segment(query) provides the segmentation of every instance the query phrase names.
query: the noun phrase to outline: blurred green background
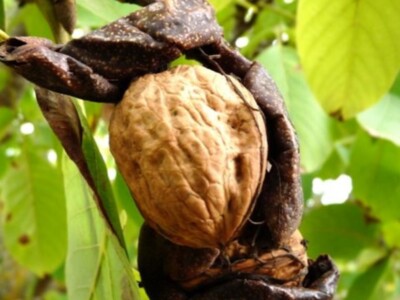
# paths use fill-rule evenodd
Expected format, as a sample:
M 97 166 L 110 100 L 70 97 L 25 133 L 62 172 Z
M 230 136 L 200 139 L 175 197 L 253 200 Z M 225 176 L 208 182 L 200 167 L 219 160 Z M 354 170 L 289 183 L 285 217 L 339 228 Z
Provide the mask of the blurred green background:
M 349 300 L 400 299 L 400 142 L 400 5 L 399 1 L 345 0 L 328 1 L 324 0 L 212 0 L 219 21 L 224 30 L 226 39 L 246 56 L 261 63 L 269 72 L 279 86 L 299 138 L 306 209 L 300 231 L 309 242 L 309 254 L 311 258 L 324 253 L 331 255 L 340 268 L 341 276 L 336 298 Z M 0 67 L 0 299 L 43 299 L 50 300 L 73 299 L 118 299 L 126 289 L 116 292 L 111 288 L 113 280 L 123 273 L 130 277 L 139 275 L 124 260 L 124 255 L 100 217 L 90 191 L 71 162 L 66 157 L 59 142 L 42 116 L 35 99 L 32 85 L 5 67 Z M 136 266 L 137 240 L 142 220 L 122 179 L 116 169 L 108 148 L 108 121 L 113 106 L 81 102 L 88 124 L 88 131 L 93 135 L 106 164 L 126 242 L 131 265 Z M 0 0 L 0 27 L 10 35 L 27 35 L 54 38 L 54 22 L 48 9 L 52 0 L 27 1 Z M 77 23 L 72 37 L 79 37 L 135 10 L 137 6 L 110 0 L 76 0 Z M 133 284 L 129 285 L 132 291 L 125 297 L 147 297 Z

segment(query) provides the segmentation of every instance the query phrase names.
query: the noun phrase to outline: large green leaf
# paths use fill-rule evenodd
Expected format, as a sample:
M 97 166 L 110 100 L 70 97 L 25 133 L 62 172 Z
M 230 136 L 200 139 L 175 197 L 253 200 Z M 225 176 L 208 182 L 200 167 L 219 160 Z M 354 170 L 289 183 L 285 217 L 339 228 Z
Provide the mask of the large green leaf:
M 64 181 L 67 201 L 68 221 L 68 253 L 66 265 L 66 280 L 69 299 L 80 300 L 132 300 L 139 299 L 138 288 L 134 280 L 133 273 L 126 256 L 118 241 L 105 224 L 103 219 L 100 215 L 95 202 L 92 198 L 93 194 L 76 167 L 70 160 L 64 159 L 63 163 Z
M 297 55 L 294 49 L 277 45 L 270 48 L 262 53 L 257 59 L 269 72 L 276 82 L 284 98 L 291 119 L 298 134 L 299 138 L 301 154 L 301 163 L 302 169 L 306 172 L 311 172 L 319 168 L 328 157 L 333 149 L 333 142 L 330 135 L 330 120 L 315 100 L 306 83 L 300 67 Z
M 366 129 L 372 136 L 388 139 L 400 147 L 400 76 L 398 76 L 396 81 L 391 90 L 382 100 L 372 107 L 358 116 L 358 120 L 362 127 Z
M 305 215 L 300 229 L 305 239 L 309 241 L 309 245 L 308 252 L 311 258 L 323 253 L 327 253 L 337 259 L 355 259 L 360 252 L 366 247 L 372 246 L 375 241 L 377 229 L 377 225 L 367 224 L 360 208 L 353 204 L 342 204 L 336 205 L 321 206 L 313 209 Z
M 376 139 L 361 131 L 353 147 L 351 155 L 349 173 L 353 180 L 353 192 L 355 197 L 369 207 L 373 216 L 386 220 L 396 219 L 400 218 L 400 159 L 400 148 L 389 142 L 384 140 Z
M 374 264 L 368 269 L 358 277 L 350 289 L 348 294 L 346 298 L 348 300 L 378 300 L 383 299 L 387 300 L 392 299 L 393 289 L 391 293 L 389 288 L 388 290 L 388 286 L 392 284 L 387 280 L 391 275 L 393 267 L 391 257 L 386 257 L 382 259 Z
M 84 157 L 96 190 L 99 200 L 99 205 L 103 210 L 103 214 L 107 217 L 110 227 L 119 240 L 122 246 L 125 247 L 125 244 L 121 227 L 117 208 L 111 184 L 109 180 L 106 166 L 88 125 L 86 118 L 82 114 L 78 106 L 77 108 L 81 125 L 83 129 L 82 144 L 81 145 Z
M 125 245 L 117 209 L 111 185 L 108 178 L 105 164 L 92 135 L 91 131 L 79 105 L 75 104 L 74 100 L 68 96 L 60 94 L 41 88 L 36 88 L 37 100 L 46 119 L 53 130 L 61 142 L 68 155 L 76 164 L 84 177 L 95 193 L 98 206 L 110 227 L 117 237 L 124 248 Z
M 400 64 L 400 2 L 395 0 L 384 0 L 380 1 L 368 0 L 300 0 L 297 18 L 297 35 L 298 49 L 305 72 L 311 86 L 317 97 L 327 111 L 340 117 L 349 118 L 378 101 L 390 88 L 399 70 Z
M 17 261 L 39 275 L 54 271 L 62 262 L 65 257 L 66 249 L 66 213 L 64 193 L 62 182 L 61 172 L 55 168 L 34 149 L 27 146 L 22 149 L 22 153 L 12 164 L 11 170 L 7 172 L 2 183 L 1 195 L 5 203 L 3 220 L 4 232 L 4 240 L 8 249 Z

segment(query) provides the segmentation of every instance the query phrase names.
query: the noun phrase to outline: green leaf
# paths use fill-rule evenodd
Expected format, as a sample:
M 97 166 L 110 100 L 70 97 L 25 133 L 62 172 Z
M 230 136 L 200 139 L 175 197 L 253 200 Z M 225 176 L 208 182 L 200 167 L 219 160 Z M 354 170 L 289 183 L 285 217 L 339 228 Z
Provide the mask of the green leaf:
M 86 11 L 85 13 L 89 12 L 104 23 L 101 25 L 114 21 L 119 18 L 129 14 L 138 9 L 138 5 L 122 4 L 116 1 L 102 0 L 91 1 L 93 0 L 78 0 L 77 2 L 78 8 L 82 9 Z M 78 9 L 78 21 L 80 18 L 81 14 L 83 11 Z
M 315 177 L 313 173 L 310 173 L 306 174 L 302 174 L 301 179 L 303 193 L 304 197 L 304 201 L 306 201 L 310 200 L 313 196 L 312 186 L 313 184 L 313 180 Z
M 64 193 L 60 171 L 51 166 L 48 161 L 28 146 L 22 148 L 22 154 L 12 164 L 11 170 L 5 174 L 1 194 L 5 204 L 3 219 L 4 233 L 4 241 L 12 256 L 21 264 L 41 276 L 55 270 L 62 262 L 65 257 L 66 249 L 66 213 Z
M 54 291 L 48 291 L 44 296 L 43 300 L 68 300 L 66 295 L 62 293 Z
M 15 117 L 15 113 L 12 109 L 5 107 L 0 107 L 0 140 L 2 139 L 7 132 L 8 129 Z
M 297 38 L 298 48 L 304 70 L 309 82 L 319 101 L 328 112 L 337 116 L 347 119 L 375 103 L 389 90 L 399 70 L 400 64 L 400 1 L 384 0 L 378 2 L 373 0 L 338 0 L 334 1 L 326 0 L 300 0 L 297 18 Z
M 96 193 L 99 197 L 99 204 L 103 210 L 103 214 L 106 215 L 112 230 L 120 242 L 122 247 L 125 247 L 125 244 L 123 235 L 116 203 L 114 197 L 112 187 L 109 180 L 106 166 L 99 150 L 90 130 L 86 119 L 83 115 L 79 107 L 76 106 L 83 131 L 82 140 L 82 145 L 81 145 L 84 157 L 95 187 L 96 189 Z
M 231 41 L 235 38 L 236 38 L 235 34 L 236 22 L 236 16 L 237 11 L 236 10 L 236 6 L 234 2 L 232 2 L 224 8 L 220 10 L 217 14 L 217 19 L 218 23 L 222 26 L 224 32 L 224 36 L 227 41 Z
M 120 172 L 117 172 L 116 178 L 113 184 L 114 189 L 117 200 L 121 209 L 125 210 L 130 220 L 132 220 L 139 229 L 143 222 L 143 218 L 139 211 L 127 186 Z
M 1 30 L 5 30 L 5 16 L 4 1 L 2 0 L 0 0 L 0 28 Z
M 211 0 L 209 1 L 217 13 L 225 8 L 229 5 L 235 2 L 234 0 Z
M 111 185 L 109 181 L 105 164 L 95 141 L 90 130 L 86 119 L 82 112 L 81 108 L 71 97 L 40 88 L 36 89 L 37 100 L 47 121 L 60 140 L 67 154 L 76 164 L 86 180 L 95 193 L 98 206 L 110 227 L 119 240 L 122 246 L 125 247 L 125 245 L 117 209 Z
M 349 175 L 353 178 L 353 193 L 355 198 L 361 201 L 371 209 L 371 214 L 383 220 L 390 220 L 400 218 L 400 159 L 400 148 L 391 143 L 384 140 L 376 139 L 361 131 L 353 146 L 350 159 Z
M 13 21 L 13 25 L 16 26 L 21 25 L 18 23 L 23 23 L 25 26 L 27 35 L 32 36 L 44 37 L 52 40 L 53 36 L 52 31 L 49 25 L 40 11 L 37 5 L 31 4 L 27 4 L 22 7 L 19 13 L 18 17 Z
M 346 298 L 348 300 L 371 300 L 390 299 L 391 294 L 388 290 L 386 285 L 390 285 L 386 278 L 392 273 L 392 261 L 389 256 L 384 258 L 371 266 L 371 267 L 357 278 L 354 283 L 350 289 Z
M 117 203 L 119 207 L 124 236 L 125 238 L 127 250 L 131 261 L 136 262 L 138 248 L 137 250 L 137 243 L 139 236 L 141 227 L 143 223 L 143 218 L 139 211 L 127 186 L 123 178 L 118 171 L 116 178 L 113 182 L 113 186 Z
M 329 179 L 336 178 L 345 173 L 349 162 L 349 151 L 344 145 L 336 144 L 334 150 L 326 161 L 320 169 L 316 172 L 316 176 L 322 179 Z
M 400 76 L 398 76 L 396 81 L 391 90 L 383 99 L 374 106 L 358 116 L 358 120 L 362 127 L 372 135 L 376 137 L 387 139 L 400 146 Z
M 276 38 L 275 27 L 282 22 L 284 18 L 278 14 L 266 7 L 258 14 L 255 23 L 245 34 L 249 39 L 248 45 L 241 50 L 242 54 L 248 57 L 252 57 L 257 50 L 261 43 L 262 43 L 269 39 L 271 40 Z
M 384 222 L 382 225 L 382 230 L 385 240 L 386 244 L 390 247 L 395 248 L 400 248 L 400 223 L 397 219 L 392 221 Z
M 74 164 L 69 160 L 65 158 L 63 162 L 64 181 L 67 201 L 68 223 L 68 253 L 66 265 L 66 280 L 69 299 L 80 300 L 118 300 L 122 299 L 131 300 L 139 299 L 138 288 L 134 279 L 134 275 L 124 252 L 117 240 L 105 224 L 104 220 L 100 215 L 94 200 L 92 192 Z
M 149 300 L 149 298 L 144 289 L 142 288 L 138 290 L 140 291 L 139 292 L 142 300 Z M 136 279 L 136 280 L 140 282 L 141 281 L 141 277 L 139 272 L 135 269 L 132 271 L 134 271 L 134 275 Z
M 373 245 L 375 241 L 377 229 L 377 225 L 369 224 L 366 223 L 361 209 L 354 204 L 346 203 L 346 204 L 322 206 L 313 209 L 305 215 L 300 229 L 304 237 L 309 243 L 308 253 L 311 257 L 315 257 L 323 253 L 327 253 L 336 259 L 340 258 L 345 259 L 353 259 L 366 247 Z
M 294 49 L 278 45 L 270 48 L 262 53 L 257 59 L 269 72 L 276 82 L 284 98 L 290 117 L 293 122 L 299 137 L 301 156 L 301 165 L 304 172 L 312 172 L 319 168 L 328 157 L 333 149 L 333 142 L 330 136 L 330 120 L 315 100 L 306 83 L 300 67 L 297 55 Z

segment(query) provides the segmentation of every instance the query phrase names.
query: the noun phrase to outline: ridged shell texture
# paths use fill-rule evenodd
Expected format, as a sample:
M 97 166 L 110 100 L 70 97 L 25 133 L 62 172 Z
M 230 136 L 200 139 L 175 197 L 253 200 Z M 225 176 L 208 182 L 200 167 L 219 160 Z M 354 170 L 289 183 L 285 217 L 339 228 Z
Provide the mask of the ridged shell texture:
M 251 212 L 266 172 L 267 154 L 266 134 L 264 121 L 251 94 L 234 78 L 225 76 L 200 66 L 180 66 L 161 73 L 143 76 L 132 83 L 120 103 L 116 106 L 110 125 L 110 146 L 118 167 L 123 175 L 144 218 L 153 228 L 176 244 L 200 248 L 210 247 L 221 248 L 236 236 Z

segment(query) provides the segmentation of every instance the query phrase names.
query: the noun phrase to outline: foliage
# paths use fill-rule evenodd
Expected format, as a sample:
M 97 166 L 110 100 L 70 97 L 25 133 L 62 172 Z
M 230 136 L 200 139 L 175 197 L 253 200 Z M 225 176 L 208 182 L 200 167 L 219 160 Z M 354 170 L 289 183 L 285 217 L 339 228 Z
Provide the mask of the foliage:
M 398 118 L 400 110 L 400 18 L 400 6 L 397 1 L 347 0 L 330 1 L 322 0 L 227 0 L 221 1 L 213 0 L 220 23 L 224 28 L 226 38 L 247 56 L 260 62 L 276 81 L 285 99 L 289 113 L 298 133 L 302 158 L 303 182 L 306 209 L 301 229 L 309 244 L 310 257 L 328 252 L 339 265 L 342 274 L 337 299 L 398 299 L 400 295 L 399 253 L 400 211 L 400 122 Z M 0 75 L 0 299 L 10 299 L 39 297 L 43 299 L 137 299 L 146 297 L 133 280 L 138 275 L 130 266 L 136 266 L 137 241 L 142 220 L 121 177 L 116 170 L 108 149 L 107 124 L 111 108 L 106 105 L 79 102 L 76 108 L 81 112 L 81 122 L 85 127 L 81 153 L 89 162 L 88 170 L 94 181 L 94 187 L 87 183 L 63 151 L 59 142 L 40 112 L 31 85 L 1 66 Z M 41 9 L 33 2 L 20 6 L 13 0 L 0 0 L 0 29 L 5 29 L 9 35 L 25 34 L 53 38 L 56 33 L 51 12 L 43 8 L 51 2 L 41 1 Z M 88 32 L 135 10 L 137 6 L 110 0 L 77 0 L 77 34 Z M 327 186 L 345 173 L 352 178 L 351 194 L 339 195 L 344 186 L 339 185 L 329 194 L 318 188 L 318 183 Z M 107 226 L 99 208 L 103 203 L 111 213 L 112 227 Z M 327 197 L 336 204 L 326 205 Z M 98 146 L 102 154 L 102 159 L 97 152 Z M 121 225 L 124 234 L 118 234 Z

